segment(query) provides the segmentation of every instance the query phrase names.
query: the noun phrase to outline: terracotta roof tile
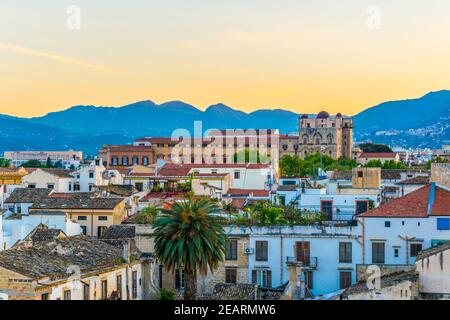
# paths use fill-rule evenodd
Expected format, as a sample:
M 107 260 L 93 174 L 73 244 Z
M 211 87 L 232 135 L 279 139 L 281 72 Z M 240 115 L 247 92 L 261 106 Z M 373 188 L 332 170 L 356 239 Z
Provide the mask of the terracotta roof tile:
M 395 153 L 363 153 L 365 152 L 361 153 L 360 158 L 395 158 L 397 154 Z
M 393 200 L 372 210 L 360 215 L 362 217 L 387 217 L 424 218 L 428 217 L 427 212 L 431 185 L 427 185 L 411 193 L 399 198 Z M 431 215 L 438 216 L 450 216 L 450 192 L 440 187 L 436 186 L 435 197 Z

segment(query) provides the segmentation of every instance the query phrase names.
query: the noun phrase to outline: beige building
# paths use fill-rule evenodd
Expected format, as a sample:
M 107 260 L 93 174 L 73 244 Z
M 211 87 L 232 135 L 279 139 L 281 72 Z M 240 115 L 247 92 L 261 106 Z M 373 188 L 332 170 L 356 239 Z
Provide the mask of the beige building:
M 398 154 L 396 153 L 368 153 L 362 152 L 359 156 L 357 162 L 364 165 L 368 163 L 370 161 L 379 161 L 383 163 L 387 161 L 393 161 L 397 163 L 400 162 L 400 158 Z
M 100 197 L 92 193 L 54 193 L 47 197 L 32 205 L 29 210 L 33 212 L 45 211 L 50 213 L 53 211 L 61 211 L 66 213 L 68 219 L 72 220 L 81 226 L 84 235 L 95 237 L 100 237 L 106 230 L 109 226 L 119 224 L 127 217 L 125 201 L 123 197 Z
M 335 116 L 330 116 L 327 112 L 323 111 L 313 118 L 307 115 L 303 115 L 299 120 L 299 132 L 298 136 L 280 136 L 279 149 L 281 158 L 286 155 L 297 156 L 304 158 L 306 155 L 318 152 L 329 156 L 335 159 L 342 158 L 351 159 L 353 146 L 353 119 L 349 117 L 344 117 L 339 113 Z

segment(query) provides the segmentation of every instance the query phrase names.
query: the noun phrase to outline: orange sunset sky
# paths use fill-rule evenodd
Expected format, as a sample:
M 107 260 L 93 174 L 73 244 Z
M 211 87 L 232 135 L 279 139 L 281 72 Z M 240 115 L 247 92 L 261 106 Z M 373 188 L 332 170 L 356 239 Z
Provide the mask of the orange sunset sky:
M 180 99 L 201 109 L 219 102 L 247 112 L 262 108 L 281 108 L 300 113 L 315 113 L 323 109 L 333 113 L 340 112 L 350 115 L 384 101 L 418 97 L 432 91 L 450 88 L 450 1 L 446 0 L 307 0 L 113 0 L 0 0 L 0 114 L 31 117 L 81 104 L 116 106 L 149 99 L 157 103 Z M 70 16 L 66 10 L 71 4 L 80 7 L 80 29 L 70 30 L 66 24 Z

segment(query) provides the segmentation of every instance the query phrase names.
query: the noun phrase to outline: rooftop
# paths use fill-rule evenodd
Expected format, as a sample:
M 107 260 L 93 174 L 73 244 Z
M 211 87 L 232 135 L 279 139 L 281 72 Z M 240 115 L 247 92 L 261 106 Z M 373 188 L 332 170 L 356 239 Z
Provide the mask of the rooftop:
M 123 258 L 123 248 L 110 245 L 98 240 L 84 236 L 64 237 L 53 237 L 56 233 L 49 228 L 47 236 L 44 229 L 34 240 L 31 246 L 17 244 L 15 248 L 0 252 L 0 266 L 18 273 L 33 279 L 38 279 L 49 276 L 52 280 L 68 278 L 71 274 L 67 272 L 69 267 L 75 265 L 79 266 L 82 273 L 89 271 L 96 271 L 125 264 Z
M 110 210 L 115 208 L 119 203 L 123 201 L 123 198 L 119 197 L 99 197 L 94 193 L 57 193 L 34 203 L 31 207 L 31 209 L 101 209 Z
M 398 183 L 398 184 L 403 185 L 422 185 L 429 184 L 430 182 L 430 177 L 428 176 L 419 176 L 404 180 Z
M 232 197 L 235 196 L 248 196 L 252 195 L 254 197 L 269 197 L 270 193 L 270 191 L 268 190 L 260 190 L 234 189 L 229 189 L 227 193 L 227 195 Z
M 434 255 L 445 251 L 450 250 L 450 241 L 446 243 L 438 246 L 437 246 L 426 249 L 420 252 L 416 258 L 416 262 L 420 260 Z
M 404 281 L 410 281 L 414 282 L 418 280 L 419 275 L 414 271 L 410 271 L 406 272 L 402 271 L 400 272 L 392 273 L 381 277 L 381 288 L 384 288 L 392 286 Z M 370 290 L 367 285 L 366 281 L 358 283 L 347 289 L 343 293 L 343 295 L 346 296 L 363 292 L 366 292 Z
M 432 192 L 430 196 L 432 185 L 427 185 L 402 197 L 391 200 L 391 201 L 376 208 L 360 215 L 362 217 L 389 217 L 394 218 L 398 217 L 413 218 L 424 218 L 428 217 L 428 210 L 429 200 L 433 196 Z M 434 201 L 432 208 L 431 215 L 436 216 L 450 216 L 450 192 L 437 186 L 435 186 Z
M 395 158 L 397 154 L 392 152 L 393 153 L 367 153 L 363 152 L 360 154 L 360 158 L 368 158 L 368 159 L 372 158 L 376 159 L 381 158 Z
M 34 203 L 42 201 L 45 197 L 46 199 L 52 190 L 40 188 L 16 188 L 7 199 L 4 203 Z

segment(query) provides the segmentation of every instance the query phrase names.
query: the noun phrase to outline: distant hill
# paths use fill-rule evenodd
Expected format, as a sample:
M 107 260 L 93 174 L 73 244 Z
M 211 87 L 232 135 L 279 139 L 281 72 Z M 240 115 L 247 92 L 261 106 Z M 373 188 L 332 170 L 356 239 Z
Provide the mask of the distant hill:
M 370 140 L 374 142 L 388 144 L 392 146 L 440 148 L 442 144 L 450 143 L 450 91 L 444 90 L 442 91 L 432 92 L 420 98 L 416 99 L 386 102 L 368 109 L 355 116 L 354 120 L 355 124 L 355 138 L 359 141 L 365 141 Z
M 96 154 L 103 144 L 122 144 L 131 142 L 135 138 L 146 136 L 170 136 L 176 128 L 185 128 L 193 133 L 195 121 L 202 121 L 204 131 L 211 128 L 224 129 L 228 128 L 255 129 L 268 128 L 279 129 L 281 133 L 289 133 L 297 131 L 298 114 L 283 110 L 262 110 L 246 113 L 222 104 L 213 105 L 202 111 L 193 106 L 180 101 L 173 101 L 158 105 L 151 101 L 147 100 L 120 107 L 75 106 L 66 110 L 50 113 L 44 116 L 29 119 L 0 115 L 0 152 L 7 150 L 79 149 L 88 154 Z M 431 92 L 422 98 L 400 101 L 386 102 L 366 110 L 355 116 L 355 139 L 362 142 L 369 141 L 388 144 L 392 146 L 437 148 L 450 140 L 450 91 Z

